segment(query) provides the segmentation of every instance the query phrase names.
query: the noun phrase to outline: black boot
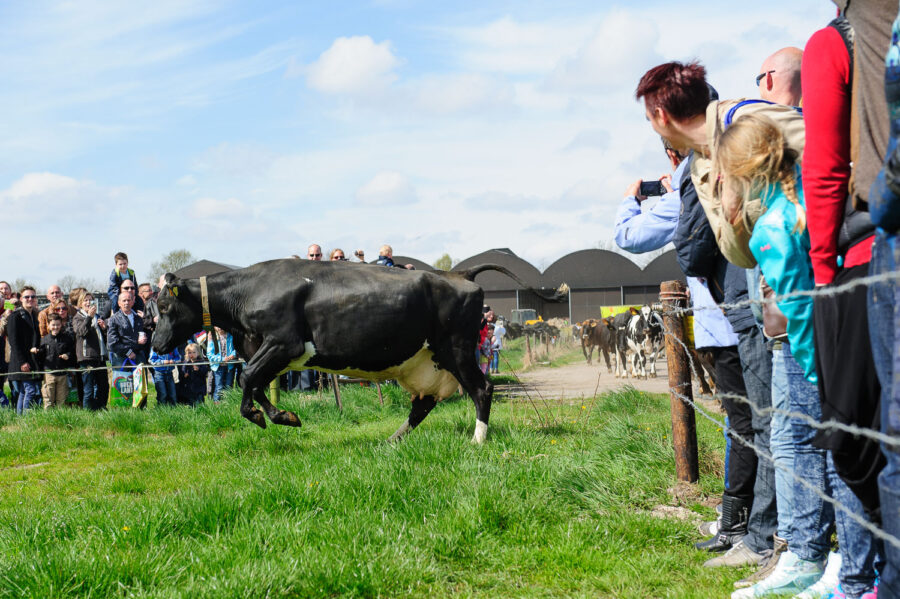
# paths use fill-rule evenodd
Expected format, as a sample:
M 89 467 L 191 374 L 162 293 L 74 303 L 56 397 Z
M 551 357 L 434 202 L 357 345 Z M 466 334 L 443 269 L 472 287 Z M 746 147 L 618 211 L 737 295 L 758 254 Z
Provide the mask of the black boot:
M 750 508 L 750 502 L 728 495 L 723 495 L 721 524 L 718 533 L 705 541 L 695 543 L 695 548 L 711 552 L 722 552 L 726 551 L 736 544 L 746 534 Z

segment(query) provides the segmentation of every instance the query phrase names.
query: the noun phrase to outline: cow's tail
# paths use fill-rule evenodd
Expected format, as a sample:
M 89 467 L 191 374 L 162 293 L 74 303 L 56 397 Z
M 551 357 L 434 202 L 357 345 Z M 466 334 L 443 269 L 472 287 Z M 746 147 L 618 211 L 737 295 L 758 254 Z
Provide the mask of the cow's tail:
M 474 282 L 475 277 L 479 274 L 486 271 L 495 271 L 504 274 L 512 279 L 522 286 L 536 294 L 547 301 L 558 302 L 564 301 L 568 296 L 569 292 L 569 288 L 567 284 L 563 283 L 551 294 L 541 289 L 536 289 L 530 286 L 519 278 L 518 276 L 508 269 L 500 265 L 494 264 L 480 264 L 472 267 L 464 271 L 459 271 L 459 274 L 468 280 Z

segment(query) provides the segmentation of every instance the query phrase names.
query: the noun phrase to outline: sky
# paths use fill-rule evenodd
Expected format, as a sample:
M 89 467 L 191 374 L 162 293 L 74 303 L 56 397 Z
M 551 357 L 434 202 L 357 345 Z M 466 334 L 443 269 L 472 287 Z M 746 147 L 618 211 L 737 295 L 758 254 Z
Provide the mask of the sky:
M 834 5 L 826 0 L 798 0 L 724 4 L 718 1 L 609 3 L 596 1 L 424 2 L 397 0 L 330 2 L 160 0 L 142 5 L 94 0 L 0 3 L 0 233 L 3 246 L 0 279 L 23 278 L 44 287 L 66 275 L 106 280 L 116 252 L 127 251 L 139 279 L 170 250 L 185 248 L 198 257 L 240 266 L 306 252 L 308 244 L 364 250 L 371 260 L 384 242 L 397 253 L 432 262 L 445 253 L 458 260 L 492 248 L 507 247 L 542 270 L 567 253 L 610 243 L 617 206 L 631 181 L 658 177 L 668 171 L 664 154 L 633 94 L 639 78 L 649 67 L 671 60 L 700 60 L 721 97 L 758 96 L 754 79 L 764 58 L 783 46 L 803 46 L 811 34 L 834 18 Z

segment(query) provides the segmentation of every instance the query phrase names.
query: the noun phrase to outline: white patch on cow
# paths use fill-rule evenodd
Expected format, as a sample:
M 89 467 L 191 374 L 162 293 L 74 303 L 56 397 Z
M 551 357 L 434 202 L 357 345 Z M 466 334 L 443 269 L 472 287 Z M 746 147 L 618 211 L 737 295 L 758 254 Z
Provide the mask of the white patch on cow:
M 283 369 L 282 373 L 292 370 L 301 370 L 305 368 L 305 364 L 314 356 L 316 355 L 316 349 L 313 343 L 309 341 L 304 343 L 304 353 L 298 358 L 291 361 L 287 368 Z
M 479 420 L 476 420 L 476 425 L 474 435 L 472 441 L 473 444 L 481 444 L 485 441 L 488 428 L 487 424 Z
M 304 280 L 308 283 L 313 283 L 313 280 L 307 277 L 303 277 Z
M 457 391 L 459 383 L 451 373 L 438 367 L 433 358 L 434 354 L 426 342 L 415 354 L 400 364 L 380 371 L 369 371 L 353 368 L 338 369 L 316 368 L 321 371 L 374 381 L 397 380 L 398 384 L 415 397 L 432 396 L 438 401 L 450 396 Z M 306 353 L 300 358 L 292 362 L 287 370 L 295 370 L 303 368 L 305 363 L 315 354 L 315 348 L 308 342 L 305 346 Z

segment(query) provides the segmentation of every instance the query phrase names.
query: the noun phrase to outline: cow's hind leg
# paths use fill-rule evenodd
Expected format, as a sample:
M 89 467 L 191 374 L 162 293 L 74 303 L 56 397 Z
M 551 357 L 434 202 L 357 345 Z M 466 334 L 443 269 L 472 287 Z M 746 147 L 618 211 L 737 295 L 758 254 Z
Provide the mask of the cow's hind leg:
M 407 419 L 388 440 L 390 442 L 398 441 L 405 435 L 423 421 L 424 419 L 436 405 L 435 396 L 427 395 L 421 398 L 413 397 L 411 409 L 410 413 Z
M 265 417 L 262 411 L 254 407 L 253 402 L 253 389 L 244 383 L 242 402 L 240 408 L 240 412 L 242 416 L 251 422 L 257 425 L 261 428 L 266 429 L 266 424 Z
M 483 443 L 486 438 L 492 400 L 493 384 L 489 382 L 479 368 L 472 350 L 473 344 L 460 341 L 450 349 L 441 348 L 435 352 L 439 365 L 450 372 L 458 381 L 472 399 L 476 409 L 476 424 L 472 442 L 478 444 Z

